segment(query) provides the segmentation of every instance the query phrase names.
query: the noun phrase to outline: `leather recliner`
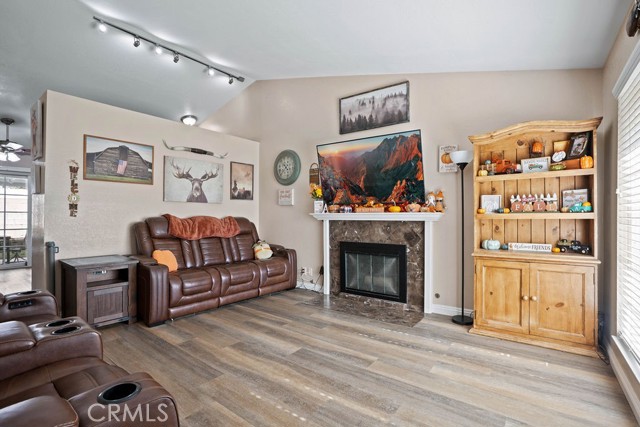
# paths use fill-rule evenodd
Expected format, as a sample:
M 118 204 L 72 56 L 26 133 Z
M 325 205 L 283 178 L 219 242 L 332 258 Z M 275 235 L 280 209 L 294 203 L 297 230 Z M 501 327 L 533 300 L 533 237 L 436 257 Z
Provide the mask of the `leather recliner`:
M 102 341 L 99 333 L 78 317 L 60 319 L 57 315 L 56 299 L 47 291 L 29 291 L 4 296 L 0 294 L 0 384 L 0 426 L 66 426 L 140 426 L 149 425 L 178 426 L 179 422 L 175 403 L 171 395 L 146 373 L 129 374 L 122 368 L 108 364 L 102 360 Z
M 255 225 L 246 218 L 236 217 L 240 230 L 238 235 L 228 238 L 211 237 L 194 240 L 181 239 L 170 235 L 168 221 L 165 217 L 153 217 L 133 225 L 138 253 L 135 257 L 140 261 L 137 271 L 138 315 L 149 326 L 155 326 L 167 320 L 216 308 L 223 305 L 296 287 L 297 269 L 296 251 L 272 244 L 273 257 L 263 260 L 255 259 L 253 246 L 259 239 Z M 154 250 L 170 250 L 176 257 L 178 270 L 170 273 L 167 266 L 158 264 L 151 256 Z

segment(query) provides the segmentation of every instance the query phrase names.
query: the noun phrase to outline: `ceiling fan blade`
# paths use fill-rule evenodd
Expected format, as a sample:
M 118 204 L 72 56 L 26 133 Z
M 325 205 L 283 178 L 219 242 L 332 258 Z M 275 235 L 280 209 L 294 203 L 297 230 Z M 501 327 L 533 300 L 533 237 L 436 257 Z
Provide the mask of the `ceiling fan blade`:
M 4 146 L 13 150 L 18 150 L 23 148 L 24 147 L 20 144 L 13 142 L 10 141 L 3 144 Z

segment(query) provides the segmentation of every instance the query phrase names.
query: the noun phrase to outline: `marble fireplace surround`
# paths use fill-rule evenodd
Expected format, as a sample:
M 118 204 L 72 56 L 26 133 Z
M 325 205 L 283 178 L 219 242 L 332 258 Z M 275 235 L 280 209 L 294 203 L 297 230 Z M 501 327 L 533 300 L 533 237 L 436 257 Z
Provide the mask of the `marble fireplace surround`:
M 323 236 L 324 294 L 336 294 L 340 292 L 340 256 L 339 241 L 348 241 L 370 243 L 383 243 L 402 244 L 407 246 L 407 307 L 414 309 L 418 308 L 425 313 L 432 313 L 431 300 L 433 284 L 433 260 L 432 225 L 443 217 L 443 213 L 321 213 L 310 215 L 323 222 Z

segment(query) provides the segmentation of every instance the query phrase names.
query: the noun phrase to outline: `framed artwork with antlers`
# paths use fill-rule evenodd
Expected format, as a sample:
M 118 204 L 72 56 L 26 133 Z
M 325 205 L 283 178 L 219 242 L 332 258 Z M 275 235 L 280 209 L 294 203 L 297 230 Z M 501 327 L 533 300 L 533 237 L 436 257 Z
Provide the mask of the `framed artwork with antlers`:
M 153 146 L 84 134 L 84 162 L 83 179 L 88 180 L 95 180 L 128 183 L 153 184 L 153 172 L 154 150 Z
M 164 201 L 173 202 L 206 203 L 222 203 L 223 195 L 223 164 L 199 160 L 188 159 L 169 156 L 164 156 Z

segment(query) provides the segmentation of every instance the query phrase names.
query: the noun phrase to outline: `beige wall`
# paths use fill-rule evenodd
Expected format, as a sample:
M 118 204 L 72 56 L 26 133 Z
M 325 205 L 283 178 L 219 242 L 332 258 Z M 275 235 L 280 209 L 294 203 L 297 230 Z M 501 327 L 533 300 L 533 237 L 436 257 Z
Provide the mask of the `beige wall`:
M 258 81 L 205 122 L 202 127 L 261 141 L 261 191 L 260 214 L 263 238 L 295 248 L 298 252 L 298 265 L 312 267 L 315 275 L 322 262 L 321 224 L 309 216 L 313 204 L 308 194 L 308 167 L 317 160 L 315 146 L 320 144 L 420 128 L 422 132 L 426 189 L 444 189 L 447 212 L 444 219 L 434 226 L 434 293 L 440 293 L 442 298 L 432 300 L 435 305 L 454 306 L 459 305 L 459 204 L 459 175 L 437 173 L 437 150 L 439 145 L 456 144 L 465 149 L 472 148 L 467 136 L 493 130 L 523 121 L 547 119 L 584 119 L 602 115 L 602 70 L 573 70 L 565 71 L 389 75 Z M 338 134 L 338 98 L 399 82 L 410 81 L 410 123 L 343 135 Z M 293 149 L 301 156 L 303 170 L 300 179 L 292 186 L 296 193 L 295 207 L 277 206 L 276 191 L 279 187 L 273 176 L 273 162 L 278 153 L 285 149 Z M 472 251 L 471 174 L 468 168 L 464 175 L 467 213 L 465 211 L 466 253 L 465 260 L 466 308 L 472 308 Z
M 255 195 L 253 201 L 229 201 L 230 161 L 255 164 L 255 174 L 260 172 L 258 143 L 241 138 L 225 135 L 199 128 L 188 127 L 183 124 L 83 99 L 49 91 L 46 98 L 46 151 L 45 196 L 38 198 L 42 208 L 34 206 L 37 215 L 43 215 L 43 241 L 55 241 L 60 248 L 58 259 L 86 256 L 132 253 L 134 249 L 131 230 L 132 224 L 147 217 L 170 213 L 177 216 L 209 215 L 219 217 L 230 215 L 247 217 L 259 226 L 259 180 L 255 180 Z M 86 180 L 82 178 L 84 133 L 154 146 L 154 185 L 129 184 Z M 223 163 L 223 204 L 163 202 L 163 163 L 165 155 Z M 78 179 L 80 200 L 77 217 L 70 217 L 67 198 L 70 192 L 69 163 L 72 158 L 81 165 Z M 163 146 L 162 138 L 170 145 L 184 145 L 230 154 L 223 160 L 190 153 L 170 151 Z M 38 284 L 42 279 L 44 258 L 43 253 L 34 249 L 34 287 L 42 287 Z M 34 235 L 42 231 L 34 230 Z

